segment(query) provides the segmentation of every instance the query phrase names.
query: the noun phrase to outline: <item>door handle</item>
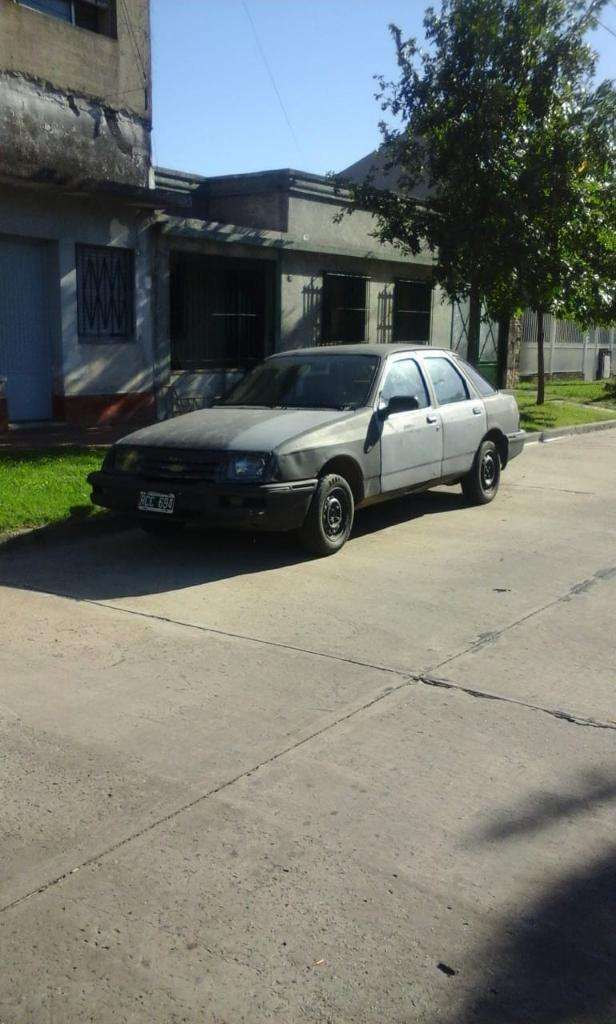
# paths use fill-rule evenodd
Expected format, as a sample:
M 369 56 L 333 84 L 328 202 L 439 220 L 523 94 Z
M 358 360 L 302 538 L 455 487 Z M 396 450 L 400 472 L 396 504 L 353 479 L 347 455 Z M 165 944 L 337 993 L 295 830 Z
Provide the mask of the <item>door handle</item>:
M 433 424 L 438 422 L 438 418 L 437 416 L 432 414 L 427 414 L 426 419 L 427 423 Z
M 473 406 L 472 411 L 474 415 L 481 415 L 483 411 L 482 408 L 478 407 L 474 407 Z

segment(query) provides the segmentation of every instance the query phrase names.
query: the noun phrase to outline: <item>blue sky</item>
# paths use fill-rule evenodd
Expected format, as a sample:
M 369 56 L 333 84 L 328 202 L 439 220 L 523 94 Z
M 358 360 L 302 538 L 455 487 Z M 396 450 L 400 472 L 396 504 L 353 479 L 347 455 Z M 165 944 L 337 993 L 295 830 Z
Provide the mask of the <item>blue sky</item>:
M 373 73 L 395 74 L 392 42 L 387 27 L 393 20 L 408 34 L 420 35 L 424 0 L 152 0 L 154 99 L 154 160 L 159 165 L 209 175 L 288 167 L 319 173 L 342 169 L 372 150 L 378 142 L 379 107 L 374 98 Z M 600 27 L 593 40 L 601 55 L 599 76 L 614 77 L 616 66 L 616 38 Z M 287 123 L 253 32 L 251 18 L 289 118 Z M 606 7 L 602 20 L 616 32 L 616 4 Z

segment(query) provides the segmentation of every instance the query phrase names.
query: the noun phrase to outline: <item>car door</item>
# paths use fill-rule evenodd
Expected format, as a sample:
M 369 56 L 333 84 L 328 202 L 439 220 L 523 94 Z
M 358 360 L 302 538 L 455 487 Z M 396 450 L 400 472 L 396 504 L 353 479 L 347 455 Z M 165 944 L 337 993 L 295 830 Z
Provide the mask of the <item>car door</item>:
M 386 368 L 379 397 L 379 411 L 382 418 L 381 447 L 381 490 L 385 492 L 411 487 L 439 477 L 442 459 L 442 435 L 440 415 L 432 406 L 429 390 L 416 359 L 409 356 L 400 356 L 391 360 Z M 397 412 L 387 415 L 386 408 L 390 398 L 395 396 L 415 397 L 418 404 L 417 409 Z
M 475 454 L 486 432 L 487 415 L 483 401 L 479 398 L 472 397 L 469 386 L 451 359 L 445 356 L 425 355 L 422 360 L 430 378 L 442 424 L 443 446 L 443 455 L 442 476 L 447 477 L 458 473 L 464 474 L 471 468 Z

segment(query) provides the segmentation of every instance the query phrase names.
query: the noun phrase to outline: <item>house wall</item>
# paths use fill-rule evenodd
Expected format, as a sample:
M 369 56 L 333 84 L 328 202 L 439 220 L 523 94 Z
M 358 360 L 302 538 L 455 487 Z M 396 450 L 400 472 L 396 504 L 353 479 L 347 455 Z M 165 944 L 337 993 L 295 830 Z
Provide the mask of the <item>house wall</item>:
M 359 274 L 367 277 L 367 295 L 366 342 L 387 343 L 392 341 L 392 330 L 395 280 L 400 278 L 426 281 L 430 279 L 431 267 L 426 265 L 363 259 L 327 254 L 318 254 L 284 251 L 281 258 L 281 327 L 279 348 L 283 350 L 319 344 L 321 340 L 322 281 L 324 272 Z M 431 321 L 430 344 L 450 347 L 451 307 L 443 303 L 440 290 L 434 288 Z
M 0 191 L 0 234 L 47 241 L 48 248 L 48 275 L 49 317 L 52 351 L 54 417 L 72 422 L 89 423 L 150 415 L 154 406 L 153 384 L 151 231 L 148 218 L 120 205 L 95 199 L 49 199 L 49 193 L 7 188 Z M 135 250 L 135 340 L 98 343 L 80 340 L 78 335 L 76 266 L 75 247 L 77 243 L 119 246 Z
M 131 26 L 127 24 L 124 0 L 117 8 L 117 38 L 82 29 L 54 17 L 30 9 L 12 0 L 0 0 L 0 176 L 58 183 L 111 182 L 147 186 L 149 182 L 151 113 L 149 0 L 125 0 Z
M 324 252 L 330 251 L 354 253 L 361 257 L 376 255 L 382 260 L 391 257 L 392 261 L 410 262 L 399 249 L 388 243 L 381 243 L 374 237 L 375 223 L 371 214 L 363 211 L 357 211 L 350 215 L 344 215 L 339 221 L 335 220 L 336 215 L 346 207 L 333 196 L 327 196 L 291 193 L 289 202 L 288 235 L 304 246 L 308 245 Z M 428 250 L 410 258 L 414 265 L 432 266 L 434 260 Z
M 392 260 L 376 260 L 324 252 L 316 253 L 256 244 L 243 244 L 218 242 L 198 236 L 198 222 L 194 222 L 194 236 L 189 239 L 171 226 L 166 227 L 158 240 L 156 262 L 157 299 L 155 317 L 158 415 L 162 417 L 189 407 L 190 403 L 207 404 L 216 396 L 224 392 L 241 374 L 210 370 L 200 372 L 170 371 L 169 288 L 169 253 L 180 250 L 212 256 L 245 258 L 275 262 L 278 281 L 276 308 L 271 312 L 274 318 L 273 349 L 278 351 L 319 344 L 321 339 L 321 314 L 322 274 L 327 271 L 356 273 L 368 276 L 367 301 L 367 342 L 383 343 L 391 341 L 394 283 L 397 278 L 428 280 L 431 275 L 431 262 L 415 263 L 400 260 L 399 254 Z M 451 308 L 438 288 L 433 289 L 430 344 L 449 347 L 451 339 Z M 323 218 L 321 231 L 329 224 L 329 217 Z M 215 225 L 208 225 L 208 229 L 215 231 Z

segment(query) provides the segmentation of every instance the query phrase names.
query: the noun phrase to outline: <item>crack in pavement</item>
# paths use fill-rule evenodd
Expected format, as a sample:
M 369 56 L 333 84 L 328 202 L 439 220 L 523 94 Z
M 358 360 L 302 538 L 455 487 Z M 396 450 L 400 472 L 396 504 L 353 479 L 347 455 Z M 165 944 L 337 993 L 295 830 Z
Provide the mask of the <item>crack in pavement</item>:
M 616 723 L 605 722 L 579 717 L 560 709 L 545 707 L 487 691 L 475 689 L 427 674 L 407 674 L 398 672 L 403 677 L 397 686 L 389 687 L 375 697 L 295 742 L 196 797 L 121 839 L 84 859 L 72 868 L 50 879 L 0 907 L 0 914 L 7 912 L 36 895 L 40 895 L 71 877 L 82 869 L 91 866 L 170 821 L 189 811 L 255 773 L 341 725 L 414 684 L 460 692 L 471 697 L 509 704 L 546 714 L 558 720 L 584 727 L 616 731 Z
M 152 831 L 162 825 L 167 823 L 260 770 L 354 717 L 358 714 L 369 709 L 384 699 L 416 682 L 416 678 L 404 673 L 404 678 L 397 686 L 389 687 L 375 697 L 299 740 L 276 752 L 269 757 L 211 788 L 188 802 L 180 806 L 87 858 L 83 859 L 80 863 L 0 907 L 0 914 L 4 913 L 34 896 L 39 895 L 64 881 L 83 868 L 91 866 L 102 859 Z
M 415 677 L 415 681 L 432 687 L 458 691 L 475 698 L 512 704 L 548 715 L 559 720 L 565 721 L 571 724 L 603 730 L 611 730 L 616 731 L 616 721 L 608 722 L 577 716 L 565 710 L 538 705 L 505 695 L 496 694 L 490 691 L 480 690 L 456 683 L 451 680 L 437 677 L 429 674 L 425 674 Z
M 82 869 L 90 866 L 220 793 L 257 771 L 273 763 L 413 684 L 461 692 L 474 698 L 514 705 L 542 713 L 567 723 L 595 729 L 616 731 L 616 722 L 606 722 L 580 717 L 561 709 L 537 705 L 512 697 L 470 687 L 428 673 L 414 673 L 286 644 L 181 621 L 164 616 L 121 607 L 104 602 L 84 600 L 88 604 L 114 611 L 138 616 L 245 641 L 251 642 L 366 668 L 396 676 L 401 679 L 398 685 L 389 687 L 375 697 L 259 762 L 121 839 L 86 858 L 72 868 L 50 879 L 0 907 L 0 915 L 60 884 Z M 440 668 L 466 653 L 473 652 L 495 641 L 507 631 L 549 608 L 570 600 L 574 596 L 585 593 L 600 581 L 616 579 L 616 566 L 599 570 L 591 577 L 571 586 L 567 593 L 530 612 L 502 629 L 485 634 L 464 650 L 440 662 L 435 668 Z
M 430 671 L 437 670 L 467 654 L 474 653 L 495 642 L 506 633 L 543 612 L 562 603 L 568 603 L 572 598 L 588 592 L 601 581 L 616 579 L 616 566 L 601 569 L 596 571 L 593 576 L 572 585 L 566 593 L 531 611 L 498 630 L 490 631 L 480 634 L 471 644 L 430 667 Z

